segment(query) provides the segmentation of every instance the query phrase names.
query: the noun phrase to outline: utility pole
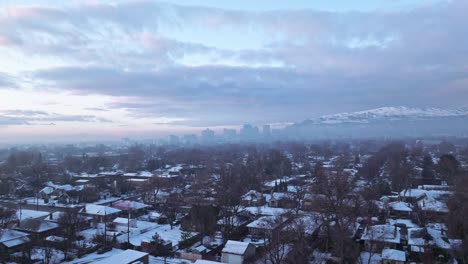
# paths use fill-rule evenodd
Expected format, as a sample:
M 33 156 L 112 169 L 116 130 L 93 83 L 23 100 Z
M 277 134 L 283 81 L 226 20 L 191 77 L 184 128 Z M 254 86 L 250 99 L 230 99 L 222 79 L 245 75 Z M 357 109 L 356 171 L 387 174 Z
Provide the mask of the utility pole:
M 131 214 L 129 209 L 128 215 L 127 228 L 127 241 L 129 245 L 130 243 L 130 220 Z
M 105 206 L 104 209 L 104 226 L 105 224 L 104 229 L 104 245 L 106 248 L 107 244 L 107 211 Z

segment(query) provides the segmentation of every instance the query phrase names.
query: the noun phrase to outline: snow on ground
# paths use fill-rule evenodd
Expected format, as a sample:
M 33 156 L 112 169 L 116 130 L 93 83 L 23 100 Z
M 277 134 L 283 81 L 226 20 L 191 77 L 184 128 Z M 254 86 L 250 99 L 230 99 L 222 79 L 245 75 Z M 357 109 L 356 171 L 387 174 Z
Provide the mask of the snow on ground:
M 52 264 L 61 263 L 64 257 L 64 255 L 62 251 L 54 249 L 48 249 L 53 251 L 47 253 L 47 249 L 38 247 L 34 248 L 33 248 L 31 258 L 34 260 L 45 260 L 45 257 L 46 253 L 50 254 L 51 259 L 50 257 L 49 263 Z

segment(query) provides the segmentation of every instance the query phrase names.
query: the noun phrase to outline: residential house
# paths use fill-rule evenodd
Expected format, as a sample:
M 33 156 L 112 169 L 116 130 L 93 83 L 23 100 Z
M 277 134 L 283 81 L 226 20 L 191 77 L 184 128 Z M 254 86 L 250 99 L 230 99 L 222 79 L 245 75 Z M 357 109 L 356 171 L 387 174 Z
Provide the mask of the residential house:
M 28 245 L 31 240 L 30 239 L 27 233 L 14 230 L 6 229 L 0 229 L 0 257 L 0 261 L 8 260 L 1 257 L 8 257 L 8 255 L 12 253 L 17 251 L 21 251 L 22 248 Z
M 264 216 L 248 224 L 247 227 L 249 231 L 249 235 L 250 235 L 254 238 L 261 238 L 270 237 L 280 229 L 285 223 L 287 219 L 286 217 L 280 216 Z
M 364 243 L 365 250 L 369 252 L 377 252 L 384 248 L 384 247 L 392 249 L 401 248 L 401 228 L 395 225 L 395 226 L 386 224 L 382 225 L 377 225 L 369 226 L 365 229 L 361 239 Z
M 389 212 L 390 216 L 401 218 L 410 218 L 413 210 L 411 204 L 404 202 L 398 201 L 394 201 L 396 202 L 392 202 L 388 203 Z
M 264 196 L 260 192 L 253 190 L 251 190 L 245 194 L 241 197 L 241 204 L 245 206 L 261 206 L 265 204 L 266 200 Z
M 222 251 L 222 256 L 221 258 L 223 263 L 234 264 L 241 264 L 246 263 L 249 258 L 255 255 L 255 246 L 251 243 L 229 240 L 228 240 L 225 246 Z
M 289 193 L 276 192 L 272 192 L 271 195 L 271 197 L 268 202 L 269 206 L 269 207 L 278 208 L 290 208 L 294 207 L 294 203 L 292 202 L 291 197 Z
M 126 216 L 130 214 L 133 217 L 140 216 L 144 214 L 147 210 L 149 206 L 143 203 L 127 200 L 120 200 L 118 201 L 113 202 L 109 205 L 113 208 L 114 208 L 118 209 L 122 211 L 122 215 Z
M 18 223 L 14 228 L 15 230 L 30 234 L 30 236 L 37 238 L 43 238 L 54 234 L 58 231 L 59 225 L 56 223 L 44 220 L 45 219 L 27 219 Z
M 88 216 L 92 217 L 94 222 L 107 222 L 111 221 L 117 217 L 121 212 L 121 210 L 107 206 L 92 204 L 86 204 L 80 211 L 81 215 Z

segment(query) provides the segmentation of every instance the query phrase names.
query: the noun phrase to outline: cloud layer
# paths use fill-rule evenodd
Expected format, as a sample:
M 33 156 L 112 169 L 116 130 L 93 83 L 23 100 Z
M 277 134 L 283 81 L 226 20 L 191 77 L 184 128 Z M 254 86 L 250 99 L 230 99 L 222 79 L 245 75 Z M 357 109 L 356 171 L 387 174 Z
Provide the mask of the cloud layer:
M 89 117 L 69 115 L 71 119 L 94 120 L 105 110 L 123 111 L 132 118 L 168 120 L 175 125 L 194 126 L 223 126 L 247 123 L 266 123 L 298 121 L 322 114 L 358 110 L 390 105 L 425 106 L 463 106 L 468 99 L 468 34 L 467 1 L 453 0 L 404 10 L 339 12 L 308 10 L 248 11 L 203 7 L 181 6 L 151 1 L 131 1 L 114 4 L 80 4 L 56 7 L 42 6 L 8 6 L 0 16 L 0 49 L 13 58 L 23 56 L 39 62 L 26 69 L 19 66 L 0 76 L 0 88 L 11 88 L 68 92 L 81 95 L 100 95 L 114 98 L 113 102 L 102 105 Z M 31 121 L 22 121 L 6 115 L 0 122 L 14 124 Z

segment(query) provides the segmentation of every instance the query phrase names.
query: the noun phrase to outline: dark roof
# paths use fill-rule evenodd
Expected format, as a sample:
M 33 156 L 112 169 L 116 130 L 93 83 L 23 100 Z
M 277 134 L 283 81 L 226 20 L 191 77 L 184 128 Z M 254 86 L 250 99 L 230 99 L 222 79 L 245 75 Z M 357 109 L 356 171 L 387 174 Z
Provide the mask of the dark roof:
M 40 233 L 52 230 L 57 228 L 59 225 L 56 223 L 40 219 L 28 219 L 21 221 L 14 229 L 26 232 Z

